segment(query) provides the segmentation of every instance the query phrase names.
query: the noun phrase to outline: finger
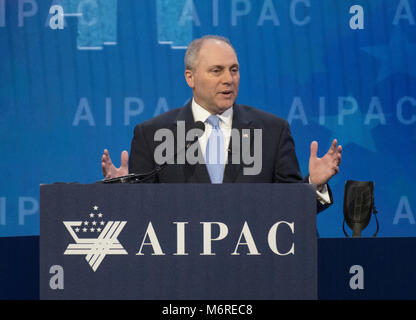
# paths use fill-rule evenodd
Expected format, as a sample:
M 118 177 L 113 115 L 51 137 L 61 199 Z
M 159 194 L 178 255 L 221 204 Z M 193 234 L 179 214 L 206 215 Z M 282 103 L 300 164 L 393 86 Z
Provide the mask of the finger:
M 102 169 L 102 173 L 105 178 L 107 178 L 108 172 L 109 171 L 107 159 L 106 155 L 103 154 L 101 164 Z
M 109 176 L 110 175 L 109 168 L 112 163 L 111 160 L 109 153 L 107 149 L 104 149 L 104 151 L 101 160 L 102 173 L 105 178 L 107 179 Z
M 103 169 L 104 169 L 106 165 L 107 157 L 105 154 L 103 154 L 101 160 L 101 165 Z
M 336 160 L 339 166 L 340 162 L 341 164 L 342 156 L 342 146 L 338 146 L 336 156 Z
M 106 162 L 107 161 L 109 160 L 111 163 L 111 158 L 108 150 L 106 149 L 105 148 L 102 156 L 102 160 L 103 158 Z
M 106 152 L 107 160 L 108 164 L 111 165 L 112 165 L 112 160 L 108 150 L 104 150 L 108 152 Z
M 106 178 L 107 174 L 107 169 L 106 164 L 103 160 L 101 164 L 102 169 L 102 173 L 105 178 Z
M 106 149 L 104 149 L 103 156 L 103 158 L 104 156 L 106 160 L 107 158 L 110 159 L 109 151 Z
M 314 140 L 311 144 L 310 149 L 310 158 L 317 158 L 318 143 L 315 141 Z
M 337 141 L 338 140 L 334 139 L 331 144 L 330 149 L 329 147 L 328 153 L 332 154 L 336 152 L 337 148 Z
M 112 163 L 111 160 L 112 159 L 110 159 L 104 155 L 103 156 L 101 160 L 101 165 L 102 167 L 107 169 L 108 168 L 110 167 Z
M 124 150 L 123 152 L 122 150 L 121 157 L 121 167 L 127 168 L 128 164 L 128 152 Z

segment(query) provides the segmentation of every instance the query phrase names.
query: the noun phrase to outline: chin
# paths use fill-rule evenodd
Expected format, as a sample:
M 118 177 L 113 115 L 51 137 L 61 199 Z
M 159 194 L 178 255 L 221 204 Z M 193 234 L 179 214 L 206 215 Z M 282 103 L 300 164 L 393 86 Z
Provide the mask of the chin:
M 232 105 L 226 105 L 228 106 L 223 105 L 221 106 L 217 106 L 217 112 L 218 114 L 222 114 L 224 112 L 228 109 L 232 107 Z
M 234 103 L 234 100 L 230 100 L 228 101 L 224 101 L 218 104 L 217 103 L 217 108 L 223 112 L 232 107 Z

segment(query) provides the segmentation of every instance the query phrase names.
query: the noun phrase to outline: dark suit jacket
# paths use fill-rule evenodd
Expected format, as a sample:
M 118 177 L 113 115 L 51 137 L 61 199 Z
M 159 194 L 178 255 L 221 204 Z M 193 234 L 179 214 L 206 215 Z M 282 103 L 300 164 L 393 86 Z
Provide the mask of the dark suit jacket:
M 290 130 L 288 122 L 281 118 L 258 109 L 243 105 L 235 104 L 233 110 L 232 128 L 240 129 L 262 129 L 262 169 L 258 175 L 243 175 L 243 169 L 245 165 L 242 160 L 239 164 L 226 163 L 223 183 L 292 183 L 307 182 L 307 178 L 303 179 L 299 167 L 298 161 L 296 156 L 294 142 Z M 129 173 L 144 173 L 152 171 L 156 165 L 154 158 L 154 151 L 161 142 L 153 140 L 155 131 L 161 128 L 166 128 L 175 132 L 177 121 L 185 121 L 186 133 L 194 123 L 191 105 L 191 100 L 183 107 L 174 109 L 140 124 L 135 127 L 129 160 Z M 168 164 L 162 171 L 155 176 L 152 182 L 167 183 L 211 183 L 205 164 Z M 318 212 L 324 209 L 329 205 L 321 205 L 318 201 Z M 231 162 L 233 151 L 229 147 L 228 162 Z M 250 139 L 254 139 L 253 131 L 250 131 Z M 330 196 L 332 201 L 332 196 L 329 189 Z M 252 140 L 250 146 L 254 145 Z

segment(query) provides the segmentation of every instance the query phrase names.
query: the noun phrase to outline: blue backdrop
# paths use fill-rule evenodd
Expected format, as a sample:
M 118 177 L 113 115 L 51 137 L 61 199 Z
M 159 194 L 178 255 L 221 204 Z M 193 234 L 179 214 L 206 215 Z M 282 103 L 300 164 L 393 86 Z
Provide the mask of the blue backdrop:
M 302 171 L 306 176 L 311 140 L 319 141 L 318 155 L 323 156 L 334 137 L 344 147 L 341 171 L 331 181 L 335 204 L 317 217 L 320 237 L 342 237 L 344 183 L 347 179 L 375 181 L 375 200 L 381 226 L 379 236 L 415 236 L 416 193 L 413 183 L 415 179 L 416 146 L 416 1 L 412 0 L 109 0 L 0 0 L 0 236 L 39 235 L 39 185 L 56 182 L 92 183 L 102 178 L 100 160 L 103 149 L 108 148 L 116 165 L 123 148 L 129 151 L 134 125 L 175 107 L 181 106 L 193 95 L 183 78 L 185 46 L 194 38 L 207 34 L 219 34 L 230 38 L 238 54 L 241 76 L 238 102 L 258 107 L 285 118 L 290 122 Z M 56 16 L 50 9 L 54 5 L 61 5 L 65 15 L 63 29 L 53 29 Z M 373 219 L 363 235 L 371 235 L 376 227 Z

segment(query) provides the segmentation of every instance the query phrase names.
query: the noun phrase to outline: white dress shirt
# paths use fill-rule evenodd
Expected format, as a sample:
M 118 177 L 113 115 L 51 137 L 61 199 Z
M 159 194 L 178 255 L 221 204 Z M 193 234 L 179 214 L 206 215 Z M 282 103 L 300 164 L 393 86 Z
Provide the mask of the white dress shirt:
M 211 113 L 198 104 L 192 98 L 192 111 L 195 122 L 200 121 L 205 124 L 205 131 L 203 135 L 198 139 L 204 159 L 205 159 L 206 148 L 209 137 L 213 128 L 211 124 L 206 121 L 211 114 Z M 224 136 L 224 154 L 225 156 L 224 163 L 227 163 L 228 155 L 228 149 L 231 133 L 232 127 L 233 107 L 231 107 L 225 111 L 221 114 L 217 114 L 220 120 L 219 122 L 219 126 Z M 331 203 L 326 183 L 321 191 L 322 192 L 317 191 L 317 199 L 323 204 Z M 310 180 L 309 178 L 309 183 L 311 183 Z
M 192 101 L 192 111 L 195 122 L 200 121 L 205 124 L 205 131 L 203 135 L 199 138 L 199 142 L 204 159 L 205 159 L 206 149 L 209 137 L 211 133 L 213 128 L 211 124 L 206 121 L 211 115 L 211 113 L 196 103 L 194 99 Z M 232 128 L 233 106 L 225 111 L 221 114 L 217 114 L 220 120 L 219 125 L 224 137 L 224 154 L 225 156 L 224 163 L 227 163 L 228 155 L 228 149 L 231 133 Z

